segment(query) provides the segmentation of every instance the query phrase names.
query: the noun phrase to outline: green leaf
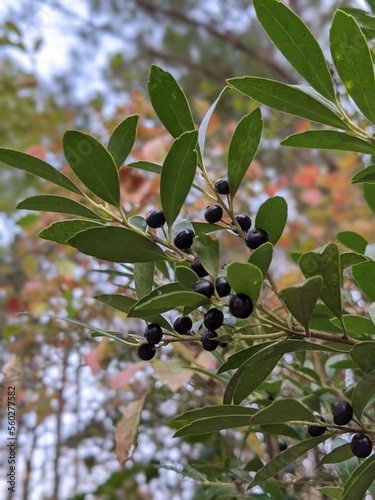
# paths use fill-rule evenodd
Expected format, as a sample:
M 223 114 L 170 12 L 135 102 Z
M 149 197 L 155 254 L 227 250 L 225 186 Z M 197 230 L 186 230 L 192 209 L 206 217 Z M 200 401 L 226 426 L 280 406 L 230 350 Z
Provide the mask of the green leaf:
M 332 58 L 338 73 L 350 96 L 364 115 L 373 123 L 375 123 L 375 83 L 372 57 L 365 37 L 359 26 L 353 17 L 340 10 L 337 10 L 333 19 L 330 32 L 330 45 Z
M 177 292 L 166 293 L 159 296 L 151 298 L 147 300 L 148 295 L 135 304 L 129 312 L 129 317 L 146 317 L 172 310 L 184 306 L 192 307 L 196 308 L 203 304 L 207 299 L 206 297 L 198 293 L 190 291 L 175 291 Z
M 175 418 L 174 421 L 178 421 L 191 422 L 205 418 L 220 416 L 247 416 L 249 419 L 256 411 L 256 409 L 247 407 L 231 405 L 210 405 L 204 407 L 190 410 Z
M 281 2 L 276 0 L 254 0 L 254 5 L 258 19 L 270 38 L 285 57 L 304 78 L 309 84 L 329 100 L 335 103 L 335 93 L 330 73 L 323 53 L 318 43 L 308 28 L 296 14 Z
M 178 137 L 185 132 L 194 130 L 194 123 L 186 96 L 179 85 L 170 73 L 157 66 L 153 65 L 150 70 L 148 86 L 148 91 L 152 105 L 156 113 L 160 120 L 173 137 Z
M 343 321 L 349 333 L 371 335 L 375 335 L 375 326 L 372 321 L 367 318 L 362 316 L 351 315 L 343 315 Z M 340 321 L 336 318 L 332 318 L 331 321 L 335 326 L 340 327 Z
M 315 122 L 342 129 L 348 129 L 347 125 L 341 120 L 339 116 L 317 99 L 296 87 L 265 78 L 251 77 L 245 77 L 228 79 L 228 83 L 242 93 L 261 103 L 277 110 Z
M 280 297 L 285 303 L 291 313 L 301 324 L 308 332 L 309 327 L 309 323 L 316 303 L 320 295 L 322 287 L 322 278 L 319 276 L 315 276 L 310 278 L 302 284 L 293 286 L 289 288 L 285 289 L 280 292 Z
M 106 148 L 95 139 L 89 135 L 76 130 L 65 132 L 63 139 L 64 154 L 70 166 L 76 175 L 89 190 L 103 200 L 113 205 L 118 206 L 120 202 L 120 197 L 119 178 L 117 168 L 113 158 Z
M 160 182 L 160 192 L 161 202 L 164 214 L 170 228 L 177 217 L 186 198 L 189 192 L 194 179 L 197 163 L 197 154 L 194 149 L 197 143 L 197 131 L 191 131 L 183 134 L 175 140 L 163 164 Z
M 356 385 L 352 394 L 351 398 L 354 415 L 360 420 L 363 412 L 370 400 L 374 397 L 375 393 L 375 369 L 365 375 Z
M 375 370 L 375 343 L 372 341 L 365 341 L 367 342 L 362 342 L 354 346 L 350 353 L 351 356 L 354 361 L 361 370 L 366 373 L 370 373 L 371 371 Z
M 127 167 L 129 168 L 133 168 L 140 169 L 145 171 L 154 173 L 159 174 L 161 173 L 162 167 L 161 165 L 146 161 L 136 161 L 138 162 L 133 162 L 128 164 Z
M 227 385 L 224 395 L 223 402 L 229 404 L 233 401 L 234 404 L 239 404 L 263 383 L 273 370 L 279 360 L 279 355 L 271 358 L 263 360 L 259 365 L 246 363 L 239 368 Z
M 231 198 L 233 199 L 254 157 L 259 145 L 262 133 L 263 123 L 260 109 L 259 108 L 242 118 L 234 132 L 233 136 L 230 143 L 228 155 L 228 180 Z
M 373 184 L 364 184 L 363 189 L 364 197 L 368 205 L 375 215 L 375 185 Z
M 273 250 L 273 246 L 271 242 L 266 242 L 252 252 L 249 258 L 248 262 L 258 267 L 261 271 L 264 277 L 267 272 L 272 260 Z
M 79 232 L 87 229 L 91 227 L 95 227 L 102 226 L 98 223 L 90 220 L 75 219 L 71 220 L 58 221 L 53 223 L 39 233 L 39 237 L 43 239 L 54 241 L 61 244 L 68 244 L 67 241 L 69 239 Z
M 241 263 L 233 262 L 227 266 L 227 279 L 231 287 L 237 294 L 241 293 L 250 297 L 254 305 L 255 305 L 258 299 L 263 281 L 263 275 L 259 268 L 250 263 Z
M 286 224 L 288 207 L 284 197 L 276 196 L 266 200 L 259 208 L 255 220 L 255 228 L 264 230 L 268 235 L 268 239 L 272 244 L 276 243 L 282 234 Z
M 338 246 L 334 243 L 330 243 L 314 252 L 309 252 L 301 256 L 298 263 L 302 271 L 306 278 L 314 276 L 321 276 L 323 280 L 323 284 L 320 296 L 325 305 L 340 319 L 342 315 L 341 302 L 340 261 L 340 256 Z
M 128 117 L 117 126 L 112 133 L 109 140 L 107 149 L 111 154 L 118 169 L 121 167 L 130 153 L 135 141 L 137 127 L 139 116 L 137 115 L 132 115 Z
M 34 210 L 61 213 L 75 215 L 92 219 L 101 219 L 100 215 L 97 214 L 80 203 L 70 199 L 59 196 L 51 195 L 38 195 L 26 199 L 19 203 L 16 208 L 19 209 Z
M 340 264 L 342 269 L 344 269 L 348 267 L 351 267 L 356 264 L 364 262 L 368 260 L 368 258 L 361 254 L 348 252 L 349 253 L 344 253 L 340 255 Z
M 311 148 L 349 151 L 373 155 L 375 154 L 375 145 L 353 136 L 342 132 L 327 130 L 322 131 L 314 130 L 304 132 L 292 135 L 281 142 L 281 145 L 311 149 Z
M 68 240 L 68 244 L 76 248 L 83 253 L 94 257 L 112 262 L 128 262 L 132 263 L 139 262 L 155 262 L 168 259 L 166 255 L 159 246 L 146 237 L 128 228 L 107 226 L 102 228 L 92 228 L 77 234 Z
M 354 265 L 352 268 L 352 275 L 353 279 L 356 284 L 371 300 L 371 301 L 375 301 L 375 261 L 370 260 L 359 264 Z
M 249 416 L 235 415 L 228 416 L 217 416 L 213 417 L 205 418 L 192 422 L 178 430 L 174 435 L 174 437 L 181 437 L 193 435 L 200 435 L 210 433 L 217 431 L 239 427 L 248 426 L 249 424 Z
M 201 154 L 203 154 L 204 150 L 205 141 L 208 125 L 211 118 L 213 114 L 220 99 L 223 95 L 226 92 L 231 88 L 227 86 L 220 92 L 220 93 L 218 97 L 210 107 L 203 119 L 200 126 L 199 125 L 198 134 L 198 143 L 200 150 Z
M 308 439 L 290 447 L 275 457 L 257 472 L 253 480 L 250 484 L 250 489 L 260 484 L 264 481 L 273 476 L 278 472 L 284 469 L 288 465 L 310 450 L 314 448 L 331 436 L 326 434 L 318 437 Z
M 365 494 L 368 489 L 373 483 L 375 475 L 375 454 L 370 457 L 363 462 L 355 469 L 353 473 L 348 479 L 344 485 L 344 492 L 341 500 L 358 500 L 364 498 Z
M 134 276 L 135 288 L 137 295 L 138 299 L 142 298 L 152 291 L 154 280 L 154 274 L 155 266 L 154 262 L 139 262 L 134 264 Z
M 343 491 L 343 488 L 341 487 L 332 487 L 328 486 L 326 487 L 316 488 L 318 491 L 322 493 L 322 494 L 334 499 L 341 500 L 341 496 Z
M 182 286 L 184 288 L 188 290 L 191 290 L 193 286 L 196 282 L 198 280 L 198 276 L 197 275 L 193 270 L 188 267 L 182 265 L 175 268 L 175 276 L 178 281 Z
M 325 464 L 332 464 L 342 462 L 352 457 L 353 453 L 351 449 L 350 443 L 346 443 L 346 444 L 339 446 L 334 449 L 329 453 L 321 460 L 319 462 L 316 467 L 319 467 Z
M 284 398 L 286 399 L 274 401 L 271 405 L 258 411 L 251 419 L 251 425 L 262 424 L 269 424 L 293 421 L 300 421 L 315 422 L 316 419 L 313 414 L 306 407 L 296 400 L 294 399 Z
M 240 367 L 244 362 L 253 363 L 260 363 L 267 359 L 268 359 L 277 355 L 280 359 L 285 354 L 289 352 L 311 351 L 333 352 L 338 353 L 339 351 L 330 347 L 313 343 L 303 340 L 282 340 L 277 342 L 271 341 L 249 347 L 238 352 L 229 357 L 225 363 L 219 368 L 218 373 L 222 373 L 226 371 Z
M 211 276 L 216 279 L 218 274 L 219 260 L 219 241 L 208 236 L 204 234 L 202 234 L 194 239 L 193 248 L 196 253 L 198 258 L 203 266 L 209 274 Z
M 375 165 L 371 165 L 366 168 L 361 170 L 354 175 L 351 180 L 352 184 L 361 183 L 375 183 Z
M 136 299 L 124 295 L 114 294 L 103 294 L 101 295 L 95 296 L 95 299 L 116 309 L 126 314 L 127 314 L 131 308 L 137 301 Z M 155 316 L 147 318 L 149 322 L 153 322 L 159 324 L 163 328 L 169 331 L 173 331 L 173 329 L 169 323 L 160 315 L 155 315 Z
M 42 160 L 33 156 L 10 149 L 0 148 L 0 162 L 34 175 L 77 194 L 81 194 L 80 190 L 66 175 Z
M 350 231 L 346 231 L 337 233 L 337 238 L 340 243 L 360 254 L 364 254 L 365 250 L 368 243 L 365 238 L 354 232 Z

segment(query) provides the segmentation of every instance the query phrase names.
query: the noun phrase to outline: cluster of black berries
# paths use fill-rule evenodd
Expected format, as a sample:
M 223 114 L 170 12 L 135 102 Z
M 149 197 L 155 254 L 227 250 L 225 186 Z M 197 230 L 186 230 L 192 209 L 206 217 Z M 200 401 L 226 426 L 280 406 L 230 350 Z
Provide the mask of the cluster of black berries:
M 353 454 L 359 458 L 366 458 L 371 454 L 373 447 L 372 442 L 366 434 L 362 433 L 356 433 L 351 440 L 351 449 Z M 340 426 L 347 425 L 352 420 L 353 414 L 352 406 L 347 401 L 340 401 L 335 407 L 333 413 L 333 420 L 336 425 Z M 315 426 L 313 425 L 308 427 L 308 432 L 310 436 L 315 437 L 319 436 L 325 433 L 327 427 L 321 426 Z M 319 415 L 317 417 L 325 424 L 325 419 Z
M 264 243 L 268 241 L 268 236 L 266 232 L 261 229 L 255 228 L 251 229 L 252 222 L 249 216 L 244 214 L 235 215 L 235 218 L 238 224 L 245 233 L 245 243 L 249 248 L 254 250 Z M 205 220 L 210 223 L 214 224 L 220 221 L 223 215 L 223 208 L 219 205 L 211 205 L 213 206 L 208 206 L 204 214 Z M 229 195 L 229 186 L 227 178 L 222 178 L 216 181 L 215 186 L 216 192 L 221 195 Z M 231 225 L 234 225 L 232 221 Z
M 154 357 L 156 353 L 156 349 L 155 345 L 161 341 L 163 336 L 163 332 L 159 324 L 153 323 L 149 323 L 151 324 L 147 325 L 144 334 L 144 336 L 147 342 L 147 343 L 140 346 L 137 351 L 139 357 L 143 360 L 150 360 Z

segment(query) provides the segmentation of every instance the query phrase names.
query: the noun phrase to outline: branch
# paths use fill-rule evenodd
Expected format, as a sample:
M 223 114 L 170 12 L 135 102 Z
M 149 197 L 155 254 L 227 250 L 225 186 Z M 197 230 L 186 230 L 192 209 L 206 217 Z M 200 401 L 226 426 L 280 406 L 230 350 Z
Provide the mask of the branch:
M 264 52 L 258 51 L 245 44 L 242 40 L 229 31 L 223 32 L 219 30 L 214 26 L 197 20 L 187 16 L 181 11 L 171 8 L 166 8 L 159 5 L 150 4 L 147 0 L 135 0 L 136 4 L 146 10 L 154 14 L 161 14 L 171 18 L 179 20 L 184 23 L 204 30 L 213 36 L 225 42 L 240 51 L 263 64 L 271 69 L 283 79 L 286 83 L 293 84 L 298 83 L 291 76 L 272 59 L 265 55 Z

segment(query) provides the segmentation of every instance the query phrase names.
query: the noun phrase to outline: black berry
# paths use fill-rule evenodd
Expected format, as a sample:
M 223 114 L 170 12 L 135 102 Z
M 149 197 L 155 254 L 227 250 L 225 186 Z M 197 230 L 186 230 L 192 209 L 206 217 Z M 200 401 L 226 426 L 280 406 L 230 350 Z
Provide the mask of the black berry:
M 192 245 L 195 234 L 194 233 L 191 229 L 183 229 L 179 231 L 178 231 L 175 236 L 173 242 L 176 247 L 182 250 L 190 248 Z
M 190 317 L 188 316 L 180 316 L 175 319 L 175 320 L 173 324 L 173 327 L 176 332 L 182 335 L 187 334 L 189 333 L 192 327 L 192 321 Z
M 207 207 L 204 214 L 204 217 L 206 221 L 213 224 L 221 220 L 221 219 L 223 215 L 223 209 L 218 205 L 213 205 Z
M 364 458 L 368 457 L 371 453 L 373 448 L 372 443 L 370 439 L 367 435 L 362 433 L 358 433 L 353 436 L 351 442 L 351 449 L 354 455 L 360 458 Z
M 212 283 L 208 280 L 204 279 L 197 281 L 194 285 L 192 289 L 193 291 L 204 295 L 208 298 L 209 298 L 213 295 L 214 291 L 214 287 Z
M 217 180 L 215 184 L 215 189 L 218 194 L 225 195 L 229 194 L 229 188 L 228 179 L 226 178 L 221 178 Z
M 146 361 L 150 360 L 155 356 L 156 352 L 155 346 L 152 344 L 142 344 L 137 350 L 139 358 Z
M 219 346 L 224 349 L 225 348 L 229 345 L 228 344 L 227 342 L 221 342 L 220 341 Z
M 163 333 L 161 328 L 158 324 L 154 323 L 150 323 L 152 324 L 147 325 L 145 331 L 144 336 L 147 341 L 150 344 L 156 344 L 160 342 L 163 336 Z
M 228 295 L 229 295 L 231 288 L 226 278 L 227 277 L 218 277 L 216 281 L 215 285 L 217 293 L 219 297 L 224 297 Z
M 278 441 L 278 443 L 279 451 L 281 452 L 286 450 L 288 446 L 286 442 L 282 441 Z
M 193 260 L 190 265 L 191 268 L 198 276 L 202 278 L 208 275 L 208 273 L 201 263 L 199 259 L 197 258 Z
M 215 330 L 222 326 L 224 319 L 224 315 L 222 311 L 216 308 L 211 308 L 204 316 L 204 323 L 205 327 L 209 330 Z
M 257 248 L 268 241 L 268 236 L 266 232 L 260 229 L 255 229 L 254 227 L 254 229 L 247 231 L 246 235 L 245 236 L 245 242 L 247 246 L 251 249 L 255 249 Z
M 213 351 L 219 346 L 219 342 L 215 340 L 211 340 L 213 339 L 217 337 L 218 337 L 216 332 L 214 331 L 208 330 L 203 333 L 201 340 L 202 346 L 206 351 Z
M 149 227 L 154 228 L 159 228 L 161 227 L 165 224 L 166 220 L 164 214 L 162 210 L 152 210 L 154 211 L 150 212 L 146 218 L 146 222 Z
M 245 294 L 236 294 L 232 296 L 229 302 L 229 308 L 232 315 L 238 318 L 247 318 L 252 313 L 253 309 L 253 303 L 250 297 Z
M 321 426 L 317 426 L 311 425 L 312 426 L 308 426 L 308 434 L 312 437 L 316 437 L 320 436 L 324 434 L 326 430 L 326 427 Z M 320 415 L 316 415 L 316 417 L 324 423 L 325 423 L 325 419 L 321 416 Z
M 250 217 L 244 214 L 238 214 L 240 215 L 236 215 L 235 218 L 237 221 L 242 230 L 245 232 L 249 230 L 252 224 Z M 234 225 L 232 221 L 231 225 Z
M 352 419 L 353 415 L 353 409 L 351 405 L 347 402 L 346 401 L 342 401 L 337 404 L 336 405 L 333 412 L 333 419 L 335 424 L 338 425 L 345 425 L 349 423 Z

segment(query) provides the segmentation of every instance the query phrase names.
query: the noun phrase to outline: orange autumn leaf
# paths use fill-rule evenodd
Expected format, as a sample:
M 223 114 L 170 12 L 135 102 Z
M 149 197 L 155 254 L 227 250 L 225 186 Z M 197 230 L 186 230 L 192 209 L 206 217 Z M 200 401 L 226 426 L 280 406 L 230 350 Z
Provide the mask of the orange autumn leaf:
M 307 187 L 316 185 L 317 179 L 320 174 L 318 166 L 313 165 L 305 165 L 294 175 L 293 179 L 293 183 L 298 186 Z

